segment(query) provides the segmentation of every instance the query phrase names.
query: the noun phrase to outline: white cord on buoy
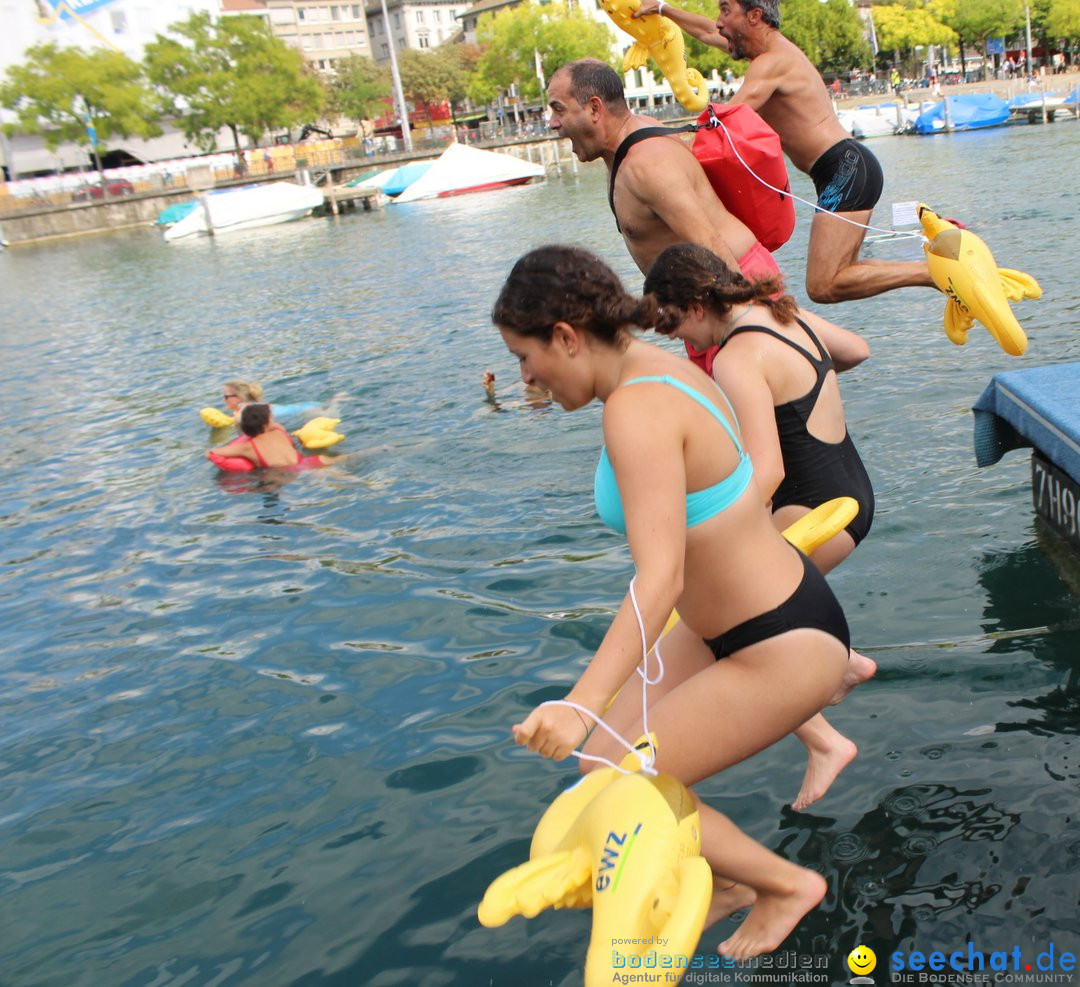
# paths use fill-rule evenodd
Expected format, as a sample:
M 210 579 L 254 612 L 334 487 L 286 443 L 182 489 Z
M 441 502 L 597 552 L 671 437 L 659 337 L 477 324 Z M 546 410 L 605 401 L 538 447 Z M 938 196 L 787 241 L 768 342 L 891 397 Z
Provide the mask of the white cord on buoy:
M 879 228 L 871 225 L 860 223 L 826 209 L 815 203 L 801 197 L 787 189 L 780 189 L 773 186 L 756 173 L 740 154 L 736 145 L 724 123 L 717 117 L 714 125 L 723 130 L 735 155 L 739 161 L 754 178 L 767 188 L 779 194 L 788 196 L 794 200 L 806 204 L 816 211 L 825 213 L 841 221 L 868 231 L 890 234 L 894 239 L 912 238 L 925 239 L 920 231 L 898 231 L 890 229 Z
M 658 639 L 653 648 L 649 649 L 644 623 L 636 597 L 635 587 L 636 575 L 630 582 L 629 593 L 641 636 L 643 660 L 635 670 L 642 680 L 642 718 L 648 753 L 636 747 L 604 721 L 602 716 L 577 703 L 567 700 L 549 700 L 540 705 L 560 705 L 574 709 L 580 714 L 588 715 L 594 722 L 639 759 L 641 773 L 655 776 L 659 772 L 655 769 L 656 751 L 648 727 L 647 687 L 660 683 L 665 672 Z M 623 774 L 633 773 L 604 757 L 588 754 L 576 749 L 571 753 L 580 759 L 604 764 Z M 658 665 L 657 677 L 650 679 L 648 671 L 650 650 L 655 653 Z

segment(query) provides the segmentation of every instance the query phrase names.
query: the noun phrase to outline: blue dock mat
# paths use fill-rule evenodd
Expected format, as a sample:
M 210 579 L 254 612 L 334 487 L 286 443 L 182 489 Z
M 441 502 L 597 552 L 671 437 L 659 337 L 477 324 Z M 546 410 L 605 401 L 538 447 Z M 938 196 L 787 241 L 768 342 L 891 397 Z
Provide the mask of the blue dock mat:
M 1080 363 L 1065 363 L 996 374 L 973 406 L 976 462 L 980 467 L 997 463 L 1008 450 L 1033 446 L 1080 484 Z

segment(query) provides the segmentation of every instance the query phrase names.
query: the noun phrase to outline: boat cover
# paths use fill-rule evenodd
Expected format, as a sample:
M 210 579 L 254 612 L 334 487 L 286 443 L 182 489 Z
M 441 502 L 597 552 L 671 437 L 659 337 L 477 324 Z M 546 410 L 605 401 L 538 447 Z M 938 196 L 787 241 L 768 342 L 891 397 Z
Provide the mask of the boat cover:
M 380 187 L 385 194 L 392 197 L 398 196 L 429 171 L 434 162 L 430 161 L 422 161 L 405 164 L 397 168 L 382 182 Z
M 1001 125 L 1009 121 L 1010 109 L 1006 102 L 992 93 L 975 93 L 949 96 L 921 114 L 916 120 L 913 129 L 916 134 L 930 134 L 943 131 L 946 125 L 945 105 L 947 101 L 952 130 L 970 130 Z
M 485 150 L 452 142 L 427 172 L 393 201 L 399 203 L 434 197 L 448 193 L 541 177 L 546 173 L 543 166 L 502 153 Z
M 995 375 L 973 407 L 975 419 L 974 438 L 976 461 L 979 466 L 990 465 L 1000 460 L 1006 451 L 1033 446 L 1080 484 L 1080 363 L 1074 362 L 999 373 Z

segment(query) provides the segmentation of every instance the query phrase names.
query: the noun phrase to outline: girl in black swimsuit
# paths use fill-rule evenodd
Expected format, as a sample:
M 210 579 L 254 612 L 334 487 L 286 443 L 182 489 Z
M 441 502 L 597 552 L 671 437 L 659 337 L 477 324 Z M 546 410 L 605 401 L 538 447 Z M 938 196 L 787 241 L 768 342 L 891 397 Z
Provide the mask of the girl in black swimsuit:
M 712 374 L 733 403 L 761 491 L 770 503 L 777 526 L 782 529 L 820 504 L 841 496 L 854 497 L 860 509 L 848 528 L 816 551 L 811 559 L 821 572 L 828 572 L 848 555 L 869 531 L 875 509 L 871 480 L 847 431 L 835 372 L 860 363 L 870 352 L 861 337 L 828 323 L 828 347 L 796 314 L 796 302 L 782 293 L 777 278 L 751 283 L 707 249 L 693 244 L 678 244 L 663 250 L 646 279 L 645 288 L 664 308 L 655 330 L 680 337 L 700 349 L 720 345 Z M 802 790 L 793 805 L 800 809 L 819 797 L 856 752 L 855 745 L 817 716 L 796 733 L 809 750 L 810 759 Z M 876 666 L 872 660 L 853 651 L 841 696 L 874 674 Z M 715 654 L 722 658 L 731 642 L 709 642 Z M 745 628 L 745 633 L 764 633 L 757 628 Z

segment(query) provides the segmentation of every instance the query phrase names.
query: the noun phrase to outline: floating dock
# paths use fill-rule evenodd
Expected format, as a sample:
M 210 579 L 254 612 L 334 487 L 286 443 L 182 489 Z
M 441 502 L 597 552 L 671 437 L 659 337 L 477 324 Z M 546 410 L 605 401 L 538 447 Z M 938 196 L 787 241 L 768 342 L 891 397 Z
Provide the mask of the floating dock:
M 998 462 L 1009 449 L 1032 447 L 1032 497 L 1035 510 L 1059 536 L 1080 552 L 1080 524 L 1077 514 L 1080 503 L 1080 363 L 1066 363 L 996 374 L 974 405 L 975 425 L 974 441 L 977 465 L 986 466 Z

